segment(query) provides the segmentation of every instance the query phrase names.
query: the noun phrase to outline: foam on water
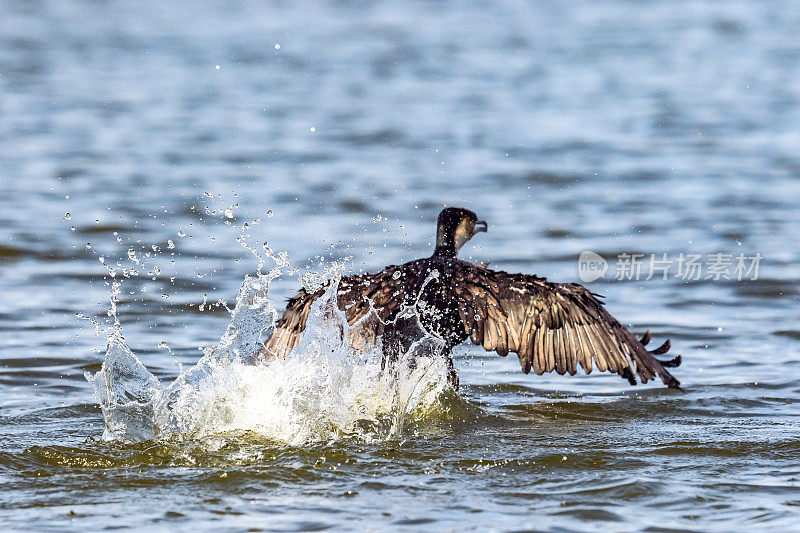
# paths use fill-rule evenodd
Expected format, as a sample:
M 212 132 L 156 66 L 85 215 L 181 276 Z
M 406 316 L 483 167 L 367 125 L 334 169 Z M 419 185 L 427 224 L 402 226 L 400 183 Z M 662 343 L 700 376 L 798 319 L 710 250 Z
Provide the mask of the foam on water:
M 269 282 L 281 273 L 277 267 L 271 273 L 245 277 L 229 324 L 218 345 L 209 349 L 193 368 L 183 370 L 171 384 L 163 385 L 128 348 L 117 321 L 111 331 L 102 369 L 93 375 L 87 374 L 102 409 L 106 425 L 104 438 L 109 440 L 134 441 L 172 437 L 195 438 L 231 431 L 254 431 L 274 440 L 292 444 L 356 437 L 369 441 L 398 437 L 408 416 L 422 416 L 436 405 L 443 391 L 448 387 L 444 359 L 436 357 L 413 357 L 416 351 L 441 348 L 436 339 L 427 338 L 414 345 L 394 369 L 382 370 L 380 345 L 361 350 L 353 347 L 351 334 L 357 334 L 357 325 L 351 328 L 335 304 L 338 279 L 313 306 L 302 341 L 286 358 L 256 363 L 254 355 L 261 346 L 261 333 L 274 324 L 278 313 L 268 295 Z

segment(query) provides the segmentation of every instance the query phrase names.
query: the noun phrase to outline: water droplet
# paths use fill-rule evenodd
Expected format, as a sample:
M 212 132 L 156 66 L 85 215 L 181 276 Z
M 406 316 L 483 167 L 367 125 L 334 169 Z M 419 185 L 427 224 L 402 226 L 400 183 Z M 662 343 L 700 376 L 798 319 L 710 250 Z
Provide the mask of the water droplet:
M 395 281 L 401 277 L 401 273 L 400 271 L 396 271 L 392 276 Z
M 71 213 L 67 212 L 64 216 L 64 220 L 68 220 L 71 219 Z
M 177 235 L 180 237 L 185 237 L 186 233 L 182 231 L 178 231 Z
M 91 243 L 86 243 L 86 249 L 91 251 L 92 247 Z
M 271 217 L 273 216 L 273 212 L 271 209 L 267 211 L 266 215 L 267 217 Z
M 170 239 L 167 244 L 168 249 L 174 249 L 175 247 L 174 242 Z
M 224 213 L 226 217 L 230 219 L 234 218 L 233 210 L 231 208 L 227 208 Z

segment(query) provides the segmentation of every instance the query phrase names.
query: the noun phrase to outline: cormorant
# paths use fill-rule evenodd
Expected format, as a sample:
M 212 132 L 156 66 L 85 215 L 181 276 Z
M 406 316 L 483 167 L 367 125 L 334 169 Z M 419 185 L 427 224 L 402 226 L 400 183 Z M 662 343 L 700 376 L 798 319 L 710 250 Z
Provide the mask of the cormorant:
M 532 370 L 538 375 L 553 371 L 575 375 L 579 364 L 588 375 L 594 363 L 599 370 L 617 373 L 634 385 L 637 374 L 643 384 L 657 376 L 670 388 L 680 388 L 680 383 L 664 368 L 679 366 L 682 357 L 664 361 L 654 357 L 670 350 L 670 340 L 651 352 L 645 348 L 651 338 L 648 331 L 638 340 L 606 310 L 598 295 L 576 283 L 550 283 L 543 277 L 497 271 L 458 259 L 457 255 L 462 246 L 477 233 L 487 231 L 487 224 L 468 209 L 447 207 L 438 215 L 436 249 L 431 257 L 391 266 L 378 273 L 343 277 L 338 283 L 337 304 L 351 326 L 374 311 L 377 319 L 368 323 L 368 334 L 374 340 L 380 336 L 385 365 L 407 351 L 413 343 L 427 335 L 441 339 L 449 370 L 448 380 L 457 390 L 459 381 L 450 356 L 451 348 L 469 338 L 475 344 L 505 357 L 509 352 L 517 352 L 522 371 L 527 374 Z M 284 357 L 299 343 L 313 302 L 325 293 L 327 285 L 313 292 L 302 290 L 288 301 L 287 309 L 266 342 L 261 357 Z

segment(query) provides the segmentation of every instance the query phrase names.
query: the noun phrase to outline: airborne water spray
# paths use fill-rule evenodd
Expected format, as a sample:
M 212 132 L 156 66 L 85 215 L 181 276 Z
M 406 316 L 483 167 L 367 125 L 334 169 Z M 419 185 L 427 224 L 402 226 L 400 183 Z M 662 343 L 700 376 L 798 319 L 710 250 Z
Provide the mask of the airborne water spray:
M 343 264 L 331 266 L 321 275 L 303 275 L 303 285 L 318 286 L 330 283 L 328 290 L 312 307 L 301 343 L 285 358 L 256 363 L 254 355 L 262 346 L 262 334 L 274 326 L 278 313 L 268 293 L 270 282 L 282 275 L 298 273 L 290 264 L 286 252 L 274 253 L 265 242 L 259 248 L 249 243 L 249 229 L 259 221 L 243 224 L 237 242 L 259 259 L 256 274 L 244 278 L 226 330 L 217 344 L 207 348 L 195 366 L 181 372 L 173 382 L 163 385 L 133 353 L 124 340 L 116 306 L 121 289 L 113 268 L 106 265 L 112 280 L 110 317 L 114 318 L 102 367 L 94 376 L 86 373 L 102 409 L 106 425 L 104 439 L 129 442 L 165 438 L 198 438 L 227 432 L 254 431 L 274 441 L 296 444 L 354 438 L 370 441 L 399 437 L 410 413 L 424 413 L 437 405 L 447 386 L 444 358 L 416 357 L 414 365 L 405 364 L 419 350 L 430 352 L 437 342 L 434 338 L 421 339 L 391 371 L 383 369 L 380 345 L 364 351 L 353 348 L 348 338 L 364 323 L 349 325 L 336 304 L 336 293 Z M 268 257 L 275 265 L 268 273 L 261 273 Z

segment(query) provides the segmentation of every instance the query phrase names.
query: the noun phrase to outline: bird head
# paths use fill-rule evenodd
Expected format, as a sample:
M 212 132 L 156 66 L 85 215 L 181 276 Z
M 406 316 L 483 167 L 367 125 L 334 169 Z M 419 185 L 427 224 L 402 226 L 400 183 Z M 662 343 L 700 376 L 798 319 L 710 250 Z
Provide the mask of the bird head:
M 468 209 L 449 207 L 440 212 L 437 223 L 437 232 L 436 255 L 446 255 L 455 257 L 462 246 L 477 233 L 487 231 L 487 222 L 479 220 L 474 212 Z

